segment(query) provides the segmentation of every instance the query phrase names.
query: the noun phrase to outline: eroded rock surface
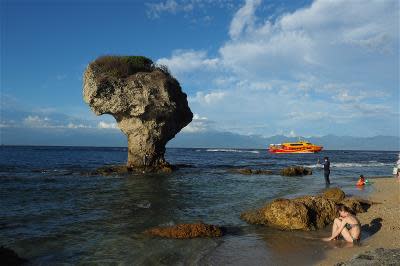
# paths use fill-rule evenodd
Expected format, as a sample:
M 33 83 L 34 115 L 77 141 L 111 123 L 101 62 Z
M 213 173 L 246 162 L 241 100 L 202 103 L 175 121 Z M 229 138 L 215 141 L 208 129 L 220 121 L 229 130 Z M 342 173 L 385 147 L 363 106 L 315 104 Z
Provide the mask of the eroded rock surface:
M 276 199 L 268 203 L 259 209 L 247 211 L 241 214 L 241 218 L 251 224 L 260 224 L 279 228 L 285 230 L 314 230 L 322 228 L 333 222 L 334 218 L 337 217 L 336 204 L 343 204 L 349 207 L 354 213 L 363 212 L 371 205 L 366 201 L 360 200 L 353 198 L 344 198 L 344 192 L 339 189 L 333 189 L 321 195 L 313 196 L 303 196 L 292 199 Z
M 256 169 L 244 168 L 240 168 L 238 169 L 230 169 L 230 172 L 246 175 L 269 175 L 273 174 L 273 172 L 269 170 L 261 169 Z
M 97 115 L 110 114 L 116 119 L 118 126 L 128 139 L 128 153 L 127 168 L 143 168 L 148 169 L 164 167 L 167 163 L 164 158 L 165 146 L 180 130 L 191 122 L 193 115 L 188 105 L 187 96 L 182 90 L 178 81 L 167 72 L 166 68 L 154 67 L 151 60 L 144 57 L 134 57 L 108 56 L 99 58 L 88 65 L 84 73 L 83 96 L 85 101 Z
M 323 192 L 322 196 L 335 202 L 339 202 L 343 200 L 345 198 L 345 194 L 341 189 L 337 188 L 328 188 Z
M 299 176 L 308 175 L 312 175 L 312 171 L 310 168 L 306 168 L 301 166 L 289 166 L 291 167 L 287 167 L 283 169 L 282 169 L 280 174 L 283 176 Z
M 203 237 L 221 237 L 223 234 L 223 230 L 218 226 L 201 223 L 195 223 L 193 224 L 179 224 L 174 226 L 162 227 L 157 227 L 146 230 L 144 233 L 149 235 L 163 237 L 168 238 L 183 239 Z

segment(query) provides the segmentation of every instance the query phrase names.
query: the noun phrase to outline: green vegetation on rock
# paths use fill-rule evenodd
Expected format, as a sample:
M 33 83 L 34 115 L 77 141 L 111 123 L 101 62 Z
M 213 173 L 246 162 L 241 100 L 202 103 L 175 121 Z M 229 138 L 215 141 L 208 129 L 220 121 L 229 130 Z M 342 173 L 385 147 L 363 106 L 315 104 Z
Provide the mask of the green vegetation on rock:
M 152 60 L 146 57 L 142 56 L 101 56 L 89 65 L 96 70 L 95 71 L 102 75 L 110 77 L 119 78 L 125 78 L 138 72 L 149 72 L 153 71 L 156 67 L 154 65 Z

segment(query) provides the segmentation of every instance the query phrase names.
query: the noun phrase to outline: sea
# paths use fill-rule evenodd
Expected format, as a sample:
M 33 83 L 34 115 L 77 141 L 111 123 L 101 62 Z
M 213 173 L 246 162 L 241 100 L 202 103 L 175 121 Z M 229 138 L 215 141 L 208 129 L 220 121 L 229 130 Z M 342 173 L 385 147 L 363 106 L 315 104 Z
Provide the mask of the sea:
M 127 157 L 127 148 L 19 146 L 0 146 L 0 246 L 10 248 L 34 265 L 310 265 L 322 260 L 326 251 L 336 247 L 319 239 L 329 235 L 329 228 L 313 232 L 285 231 L 260 226 L 250 225 L 240 219 L 241 212 L 259 207 L 276 198 L 292 198 L 300 195 L 320 193 L 325 187 L 322 168 L 317 162 L 327 155 L 331 162 L 331 187 L 340 187 L 349 195 L 367 197 L 373 190 L 373 186 L 366 186 L 360 190 L 354 185 L 361 173 L 367 178 L 391 176 L 400 152 L 374 151 L 327 150 L 316 154 L 269 154 L 266 150 L 250 149 L 223 149 L 167 148 L 166 159 L 171 163 L 185 166 L 171 174 L 139 174 L 127 176 L 104 176 L 87 174 L 93 170 L 104 165 L 124 164 Z M 155 238 L 143 234 L 144 230 L 156 226 L 166 226 L 181 223 L 191 223 L 200 221 L 228 228 L 227 234 L 220 238 L 180 240 Z M 293 164 L 312 168 L 313 175 L 297 177 L 285 177 L 278 175 L 245 175 L 234 173 L 232 169 L 241 168 L 264 169 L 276 171 Z

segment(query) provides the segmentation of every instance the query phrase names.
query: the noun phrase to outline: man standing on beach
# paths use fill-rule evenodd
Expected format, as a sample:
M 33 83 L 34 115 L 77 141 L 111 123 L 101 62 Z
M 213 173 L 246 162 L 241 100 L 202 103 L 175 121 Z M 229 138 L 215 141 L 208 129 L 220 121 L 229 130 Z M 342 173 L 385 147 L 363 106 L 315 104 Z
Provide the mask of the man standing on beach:
M 324 164 L 323 162 L 324 170 L 324 176 L 326 184 L 329 185 L 330 183 L 329 177 L 330 173 L 330 162 L 328 157 L 324 157 Z

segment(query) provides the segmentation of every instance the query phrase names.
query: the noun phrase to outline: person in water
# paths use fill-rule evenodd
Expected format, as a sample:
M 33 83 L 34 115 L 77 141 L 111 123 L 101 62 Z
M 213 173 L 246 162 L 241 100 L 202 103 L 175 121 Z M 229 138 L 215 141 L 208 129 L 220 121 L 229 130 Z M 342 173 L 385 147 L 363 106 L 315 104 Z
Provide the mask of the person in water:
M 329 185 L 330 183 L 329 174 L 330 176 L 330 162 L 328 157 L 324 157 L 324 161 L 323 165 L 324 169 L 324 176 L 326 184 Z
M 366 183 L 366 181 L 363 175 L 360 175 L 359 180 L 358 180 L 356 185 L 359 186 L 364 186 Z
M 360 222 L 355 215 L 353 215 L 349 209 L 345 205 L 339 204 L 337 208 L 339 215 L 339 217 L 335 219 L 333 223 L 331 236 L 327 238 L 323 238 L 324 241 L 328 241 L 337 240 L 341 234 L 346 242 L 355 243 L 359 242 L 361 235 L 361 226 Z

